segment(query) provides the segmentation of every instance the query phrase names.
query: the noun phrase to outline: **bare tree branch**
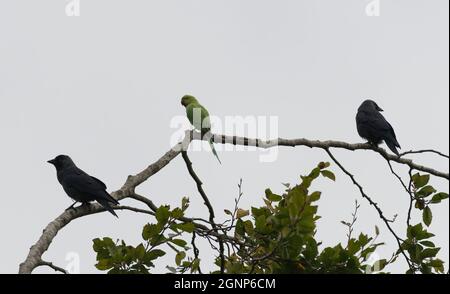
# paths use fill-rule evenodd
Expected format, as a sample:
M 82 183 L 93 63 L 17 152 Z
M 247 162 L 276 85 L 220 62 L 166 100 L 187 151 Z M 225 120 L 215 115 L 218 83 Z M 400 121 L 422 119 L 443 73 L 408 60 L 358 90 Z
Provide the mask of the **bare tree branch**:
M 214 210 L 207 196 L 202 187 L 202 183 L 201 181 L 193 169 L 192 164 L 188 156 L 186 151 L 182 151 L 182 156 L 186 164 L 189 173 L 194 180 L 197 186 L 198 191 L 200 194 L 209 212 L 209 220 L 211 224 L 214 231 L 219 234 L 219 230 L 214 220 L 215 216 Z M 223 274 L 225 270 L 224 242 L 220 236 L 218 238 L 220 258 L 221 259 L 220 270 L 221 274 Z
M 196 237 L 196 235 L 195 230 L 192 234 L 191 245 L 192 245 L 195 259 L 199 260 L 199 252 L 200 252 L 196 245 L 195 241 Z M 202 272 L 199 264 L 198 269 L 198 271 L 201 275 L 202 273 Z
M 330 157 L 341 170 L 343 172 L 349 177 L 355 186 L 359 189 L 361 196 L 369 202 L 376 210 L 378 212 L 379 216 L 384 222 L 386 226 L 395 238 L 398 245 L 400 251 L 404 257 L 410 269 L 414 272 L 414 269 L 411 263 L 409 258 L 404 251 L 402 247 L 402 240 L 393 229 L 390 225 L 391 221 L 387 219 L 378 204 L 373 201 L 365 192 L 362 186 L 358 183 L 353 175 L 348 171 L 346 169 L 336 158 L 329 149 L 325 149 Z
M 402 164 L 406 165 L 413 169 L 424 172 L 449 180 L 449 173 L 438 171 L 432 168 L 414 163 L 413 160 L 387 153 L 385 149 L 373 146 L 367 143 L 358 143 L 354 144 L 338 141 L 329 140 L 325 141 L 314 140 L 310 140 L 302 138 L 298 139 L 286 139 L 280 138 L 272 140 L 251 139 L 245 137 L 218 135 L 213 136 L 215 143 L 221 143 L 237 145 L 252 146 L 265 149 L 281 146 L 294 147 L 299 146 L 303 146 L 311 148 L 329 149 L 333 148 L 351 150 L 349 151 L 364 150 L 371 150 L 377 152 L 387 160 L 393 161 Z
M 60 267 L 53 264 L 53 263 L 41 260 L 38 264 L 37 267 L 42 266 L 47 266 L 51 268 L 57 272 L 60 272 L 64 274 L 68 274 L 68 272 L 64 269 Z
M 409 208 L 407 218 L 407 223 L 408 227 L 410 226 L 410 222 L 412 209 L 412 205 L 414 200 L 414 194 L 411 189 L 412 185 L 412 171 L 413 171 L 410 167 L 409 174 L 409 178 L 410 178 L 408 187 L 406 184 L 403 180 L 401 176 L 396 173 L 392 166 L 392 165 L 389 160 L 387 162 L 391 171 L 391 172 L 398 180 L 408 195 L 409 197 Z
M 403 157 L 404 155 L 413 154 L 433 153 L 438 155 L 447 159 L 449 159 L 449 155 L 442 153 L 442 152 L 430 149 L 427 149 L 423 150 L 415 150 L 417 151 L 412 150 L 404 152 L 400 154 L 400 157 Z
M 414 197 L 412 194 L 410 201 L 408 210 L 407 223 L 408 227 L 412 225 L 410 223 L 411 221 L 412 209 L 413 207 Z M 413 177 L 412 173 L 413 171 L 411 168 L 409 171 L 409 176 L 410 178 L 408 186 L 408 190 L 412 192 L 413 186 Z

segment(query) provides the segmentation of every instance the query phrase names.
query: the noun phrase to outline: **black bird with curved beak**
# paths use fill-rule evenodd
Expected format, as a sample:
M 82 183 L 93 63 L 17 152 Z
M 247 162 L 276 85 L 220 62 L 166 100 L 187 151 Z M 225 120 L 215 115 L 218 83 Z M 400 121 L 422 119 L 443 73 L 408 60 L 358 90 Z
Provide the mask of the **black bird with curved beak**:
M 391 151 L 395 153 L 398 157 L 399 155 L 397 148 L 401 148 L 397 140 L 396 135 L 392 126 L 384 117 L 380 112 L 384 111 L 373 100 L 365 100 L 358 109 L 358 112 L 356 116 L 357 129 L 360 136 L 368 141 L 371 145 L 378 146 L 383 140 Z
M 106 185 L 98 179 L 89 175 L 77 167 L 70 157 L 66 155 L 59 155 L 53 159 L 47 162 L 54 165 L 57 171 L 57 178 L 67 195 L 76 202 L 67 209 L 71 209 L 78 202 L 84 204 L 88 204 L 89 202 L 96 201 L 112 214 L 118 218 L 111 205 L 117 205 L 120 203 L 110 195 L 106 190 Z

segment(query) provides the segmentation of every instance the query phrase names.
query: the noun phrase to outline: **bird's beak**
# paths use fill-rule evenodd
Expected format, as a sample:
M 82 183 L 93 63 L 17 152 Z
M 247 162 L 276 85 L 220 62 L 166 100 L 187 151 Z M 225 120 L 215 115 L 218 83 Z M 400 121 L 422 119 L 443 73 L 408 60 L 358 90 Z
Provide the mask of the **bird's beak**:
M 52 160 L 48 160 L 47 162 L 53 165 L 55 165 L 55 161 L 53 158 Z
M 384 111 L 381 107 L 377 106 L 377 111 L 382 112 Z

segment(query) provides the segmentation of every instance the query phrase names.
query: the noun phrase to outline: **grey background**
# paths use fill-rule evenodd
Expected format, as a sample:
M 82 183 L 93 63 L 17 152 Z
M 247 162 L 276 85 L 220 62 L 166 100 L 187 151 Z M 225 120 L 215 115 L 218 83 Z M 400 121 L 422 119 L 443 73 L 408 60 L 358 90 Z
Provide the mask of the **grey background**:
M 175 130 L 170 128 L 171 118 L 185 113 L 178 100 L 185 93 L 195 94 L 213 115 L 279 115 L 279 135 L 286 138 L 337 139 L 352 142 L 361 142 L 355 130 L 354 116 L 361 100 L 372 97 L 386 110 L 385 114 L 394 127 L 404 150 L 428 148 L 449 152 L 448 121 L 449 110 L 448 65 L 448 0 L 381 0 L 381 17 L 367 17 L 364 6 L 370 1 L 352 0 L 268 1 L 264 0 L 188 1 L 141 1 L 81 0 L 81 17 L 67 17 L 64 12 L 66 1 L 49 0 L 33 1 L 0 0 L 0 126 L 1 140 L 0 273 L 14 273 L 45 226 L 71 204 L 56 180 L 55 169 L 45 161 L 60 153 L 70 154 L 80 167 L 105 181 L 110 191 L 118 190 L 129 174 L 136 173 L 157 159 L 169 149 L 169 139 Z M 261 206 L 265 187 L 281 193 L 281 182 L 297 183 L 300 175 L 327 158 L 323 151 L 304 148 L 281 148 L 276 162 L 259 163 L 259 152 L 219 152 L 224 164 L 220 167 L 210 152 L 196 152 L 190 155 L 221 220 L 223 208 L 232 208 L 239 179 L 243 178 L 244 197 L 240 207 Z M 140 242 L 141 227 L 150 219 L 130 212 L 119 212 L 120 220 L 106 213 L 76 220 L 59 233 L 44 258 L 64 267 L 66 254 L 73 251 L 80 255 L 81 273 L 94 273 L 95 255 L 91 248 L 91 239 L 106 236 L 123 238 L 133 245 Z M 349 219 L 356 198 L 362 205 L 356 230 L 372 233 L 377 223 L 387 244 L 376 253 L 387 258 L 395 248 L 395 242 L 377 216 L 342 173 L 338 172 L 337 184 L 322 179 L 314 188 L 324 192 L 319 208 L 318 239 L 330 246 L 345 240 L 346 229 L 338 221 Z M 388 216 L 400 214 L 394 228 L 403 233 L 408 198 L 381 158 L 376 153 L 336 151 L 336 155 L 364 186 Z M 191 198 L 190 216 L 206 216 L 206 212 L 181 159 L 177 159 L 137 189 L 156 203 L 178 205 L 183 195 Z M 449 207 L 447 202 L 433 209 L 435 216 L 431 231 L 436 234 L 435 243 L 443 247 L 440 257 L 449 263 Z M 426 155 L 417 157 L 419 162 L 447 172 L 448 161 Z M 204 268 L 211 263 L 212 254 L 202 243 Z M 433 184 L 448 192 L 448 182 L 433 178 Z M 160 267 L 174 263 L 171 255 L 159 262 Z M 388 268 L 394 272 L 404 271 L 406 265 L 401 262 L 395 267 Z M 35 272 L 53 272 L 45 267 Z M 407 169 L 396 166 L 406 176 Z M 129 199 L 122 204 L 136 204 Z

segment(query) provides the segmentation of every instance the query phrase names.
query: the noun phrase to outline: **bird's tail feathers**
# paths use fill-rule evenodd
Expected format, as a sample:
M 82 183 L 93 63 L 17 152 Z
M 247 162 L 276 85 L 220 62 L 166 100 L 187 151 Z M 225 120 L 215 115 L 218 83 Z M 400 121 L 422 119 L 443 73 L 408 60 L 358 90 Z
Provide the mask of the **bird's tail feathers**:
M 98 199 L 97 202 L 101 205 L 108 211 L 115 216 L 118 217 L 114 210 L 111 206 L 110 203 L 112 202 L 107 199 Z M 110 197 L 112 198 L 111 195 Z
M 385 141 L 387 146 L 388 146 L 390 150 L 398 156 L 400 156 L 399 151 L 398 153 L 397 147 L 400 148 L 400 146 L 396 140 L 394 141 L 396 142 L 394 142 L 390 140 L 387 140 Z
M 108 193 L 106 193 L 107 195 L 106 199 L 110 202 L 116 205 L 119 205 L 120 204 L 119 201 L 114 198 Z
M 222 164 L 219 158 L 214 146 L 213 140 L 212 137 L 209 141 L 210 146 L 215 157 L 216 157 L 220 164 Z

